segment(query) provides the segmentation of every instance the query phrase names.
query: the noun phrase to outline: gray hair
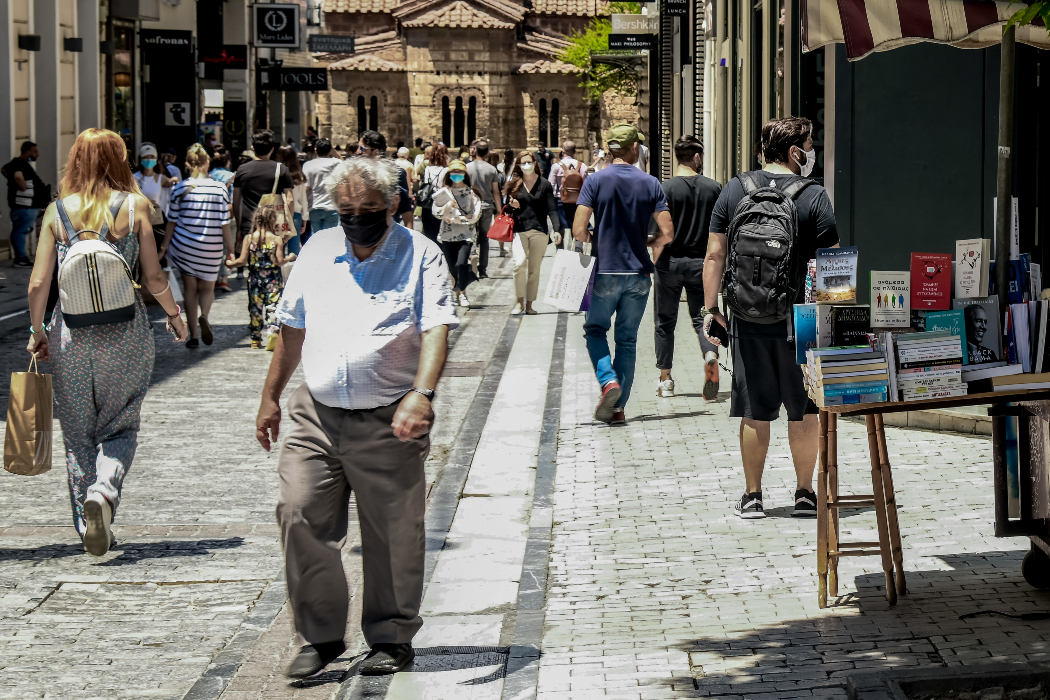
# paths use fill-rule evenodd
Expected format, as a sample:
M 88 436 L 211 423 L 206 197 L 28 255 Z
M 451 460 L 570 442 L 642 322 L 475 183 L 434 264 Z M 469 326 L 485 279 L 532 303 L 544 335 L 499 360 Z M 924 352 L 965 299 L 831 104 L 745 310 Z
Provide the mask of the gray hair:
M 337 165 L 326 179 L 324 185 L 331 198 L 336 200 L 336 189 L 355 178 L 360 179 L 366 187 L 377 190 L 382 193 L 385 203 L 389 206 L 399 194 L 399 179 L 398 172 L 399 166 L 386 159 L 375 159 L 363 156 L 357 156 L 348 159 Z

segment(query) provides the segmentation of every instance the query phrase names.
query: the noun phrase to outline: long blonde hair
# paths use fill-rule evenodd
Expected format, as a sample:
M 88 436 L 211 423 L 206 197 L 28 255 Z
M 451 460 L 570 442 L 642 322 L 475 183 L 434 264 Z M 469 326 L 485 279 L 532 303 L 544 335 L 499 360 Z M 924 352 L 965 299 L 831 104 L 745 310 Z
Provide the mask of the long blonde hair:
M 98 231 L 105 225 L 114 228 L 113 217 L 109 210 L 110 194 L 114 191 L 142 195 L 127 161 L 127 149 L 122 139 L 114 132 L 98 128 L 89 128 L 79 134 L 70 152 L 60 184 L 59 197 L 64 198 L 78 193 L 82 200 L 80 218 L 84 229 Z
M 203 145 L 199 143 L 193 143 L 187 151 L 185 162 L 191 169 L 190 178 L 207 178 L 210 165 L 210 157 L 207 153 Z

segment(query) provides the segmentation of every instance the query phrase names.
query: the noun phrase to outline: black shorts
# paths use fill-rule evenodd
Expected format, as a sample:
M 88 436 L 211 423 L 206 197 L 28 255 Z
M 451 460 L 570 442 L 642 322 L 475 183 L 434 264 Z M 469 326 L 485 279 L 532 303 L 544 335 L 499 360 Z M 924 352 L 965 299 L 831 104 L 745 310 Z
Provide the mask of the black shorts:
M 796 363 L 795 344 L 787 340 L 786 322 L 766 325 L 752 323 L 734 318 L 731 323 L 730 344 L 733 366 L 730 416 L 762 421 L 774 421 L 779 418 L 781 404 L 785 407 L 789 421 L 801 421 L 806 414 L 816 414 L 820 411 L 807 394 L 802 368 Z

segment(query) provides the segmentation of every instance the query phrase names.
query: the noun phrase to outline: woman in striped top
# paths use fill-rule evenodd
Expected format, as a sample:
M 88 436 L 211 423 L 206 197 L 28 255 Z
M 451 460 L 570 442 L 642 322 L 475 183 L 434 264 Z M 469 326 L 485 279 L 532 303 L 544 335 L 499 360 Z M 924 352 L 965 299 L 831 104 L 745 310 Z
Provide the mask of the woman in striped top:
M 161 250 L 162 258 L 166 253 L 171 264 L 180 271 L 184 287 L 185 307 L 190 333 L 187 348 L 198 348 L 198 319 L 200 326 L 200 338 L 207 346 L 213 343 L 213 333 L 208 318 L 214 297 L 214 287 L 223 259 L 224 241 L 228 252 L 235 248 L 231 230 L 231 197 L 226 186 L 210 178 L 208 174 L 210 158 L 201 144 L 195 144 L 187 151 L 186 164 L 191 170 L 190 177 L 176 185 L 173 189 L 166 231 Z M 199 319 L 197 315 L 198 303 L 201 309 Z

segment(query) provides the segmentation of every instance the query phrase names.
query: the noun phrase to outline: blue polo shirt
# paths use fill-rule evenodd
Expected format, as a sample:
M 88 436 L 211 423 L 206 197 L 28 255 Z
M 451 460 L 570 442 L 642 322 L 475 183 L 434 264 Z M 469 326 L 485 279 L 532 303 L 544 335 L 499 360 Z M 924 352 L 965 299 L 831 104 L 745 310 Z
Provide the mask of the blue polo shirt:
M 669 210 L 664 190 L 656 178 L 631 165 L 625 164 L 613 164 L 585 178 L 577 204 L 594 209 L 595 226 L 592 236 L 593 249 L 599 274 L 649 274 L 654 268 L 647 247 L 651 218 L 657 212 Z

